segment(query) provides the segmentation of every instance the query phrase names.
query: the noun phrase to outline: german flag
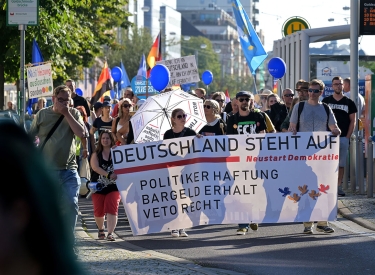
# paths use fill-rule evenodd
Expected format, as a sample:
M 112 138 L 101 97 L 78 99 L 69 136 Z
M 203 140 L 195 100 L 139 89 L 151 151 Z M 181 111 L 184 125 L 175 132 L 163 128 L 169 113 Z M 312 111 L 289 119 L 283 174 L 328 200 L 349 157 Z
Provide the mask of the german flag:
M 91 105 L 95 104 L 102 96 L 105 92 L 112 89 L 112 85 L 110 81 L 111 78 L 108 66 L 107 61 L 106 61 L 99 77 L 97 85 L 90 101 Z
M 161 45 L 161 34 L 159 31 L 159 33 L 155 40 L 149 53 L 147 58 L 147 62 L 150 68 L 147 72 L 148 77 L 151 70 L 156 64 L 156 62 L 162 60 Z

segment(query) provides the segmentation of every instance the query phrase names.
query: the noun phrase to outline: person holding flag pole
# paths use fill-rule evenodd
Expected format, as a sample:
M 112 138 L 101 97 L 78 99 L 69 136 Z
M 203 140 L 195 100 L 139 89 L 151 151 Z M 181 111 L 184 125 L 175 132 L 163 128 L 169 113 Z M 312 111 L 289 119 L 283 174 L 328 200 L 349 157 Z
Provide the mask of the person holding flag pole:
M 239 0 L 232 0 L 232 4 L 233 12 L 236 22 L 241 45 L 243 52 L 250 70 L 254 78 L 254 88 L 256 91 L 256 87 L 255 74 L 256 70 L 264 61 L 268 55 L 265 50 L 249 19 L 249 18 Z M 249 224 L 239 224 L 239 228 L 237 231 L 237 235 L 244 235 L 248 232 Z M 258 230 L 258 224 L 253 223 L 250 224 L 250 228 L 255 231 Z M 236 98 L 243 94 L 249 98 L 251 96 L 246 92 L 241 92 L 237 94 Z M 228 122 L 228 130 L 227 134 L 230 133 L 230 123 Z M 241 98 L 243 100 L 247 98 Z

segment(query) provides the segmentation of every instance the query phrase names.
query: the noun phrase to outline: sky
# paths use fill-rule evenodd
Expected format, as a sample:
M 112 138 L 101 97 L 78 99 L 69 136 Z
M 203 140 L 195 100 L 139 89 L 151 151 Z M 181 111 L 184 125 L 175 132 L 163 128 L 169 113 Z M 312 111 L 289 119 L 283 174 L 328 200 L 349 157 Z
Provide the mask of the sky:
M 350 24 L 350 10 L 342 10 L 345 6 L 350 7 L 350 0 L 289 0 L 285 1 L 275 0 L 260 0 L 258 4 L 260 12 L 259 17 L 259 28 L 263 30 L 265 37 L 265 41 L 264 46 L 267 51 L 273 51 L 273 41 L 282 38 L 282 32 L 281 30 L 284 23 L 288 18 L 297 16 L 305 18 L 312 28 L 317 28 L 328 27 L 347 24 L 345 18 L 349 19 Z M 367 55 L 375 55 L 375 36 L 366 35 L 358 37 L 359 45 L 359 49 L 363 49 Z M 311 43 L 309 47 L 320 47 L 325 43 L 330 43 L 328 42 L 320 42 L 318 43 Z M 344 40 L 338 40 L 338 45 L 345 44 L 349 45 L 350 41 L 348 38 Z M 333 22 L 328 21 L 329 18 L 334 18 Z

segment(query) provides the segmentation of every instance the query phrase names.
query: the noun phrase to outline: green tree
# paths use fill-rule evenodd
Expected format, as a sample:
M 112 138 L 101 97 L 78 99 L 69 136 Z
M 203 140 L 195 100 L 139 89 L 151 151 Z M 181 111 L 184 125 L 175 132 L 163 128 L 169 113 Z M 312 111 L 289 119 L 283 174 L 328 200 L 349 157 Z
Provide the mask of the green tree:
M 198 53 L 198 64 L 197 64 L 200 77 L 201 77 L 203 72 L 207 70 L 211 71 L 213 75 L 214 80 L 208 87 L 201 81 L 199 84 L 200 87 L 206 88 L 209 94 L 218 91 L 219 87 L 220 68 L 220 64 L 219 59 L 217 54 L 214 50 L 212 44 L 210 40 L 204 37 L 198 36 L 200 37 L 191 37 L 188 41 L 182 40 L 181 43 L 181 56 L 196 55 L 194 54 Z M 207 45 L 202 50 L 201 45 Z
M 144 53 L 146 60 L 149 53 L 153 43 L 151 35 L 148 29 L 144 28 L 138 28 L 134 25 L 130 31 L 123 31 L 123 39 L 122 44 L 118 47 L 109 51 L 108 58 L 108 65 L 111 67 L 115 66 L 119 66 L 121 60 L 122 60 L 125 68 L 130 80 L 137 74 L 142 56 Z
M 102 55 L 102 45 L 107 45 L 113 48 L 119 47 L 116 43 L 116 31 L 113 30 L 117 27 L 127 28 L 131 23 L 127 20 L 128 13 L 123 11 L 123 7 L 127 4 L 128 0 L 108 0 L 104 1 L 96 0 L 75 1 L 71 0 L 39 0 L 39 26 L 30 26 L 26 29 L 25 48 L 25 63 L 31 62 L 31 47 L 33 37 L 37 40 L 45 61 L 52 61 L 54 73 L 53 77 L 56 84 L 61 84 L 67 77 L 77 78 L 79 74 L 80 69 L 91 66 L 95 58 Z M 2 35 L 0 39 L 0 106 L 4 106 L 4 81 L 16 81 L 19 79 L 20 57 L 20 33 L 17 27 L 10 27 L 6 26 L 6 0 L 0 0 L 1 7 L 0 14 L 0 31 Z

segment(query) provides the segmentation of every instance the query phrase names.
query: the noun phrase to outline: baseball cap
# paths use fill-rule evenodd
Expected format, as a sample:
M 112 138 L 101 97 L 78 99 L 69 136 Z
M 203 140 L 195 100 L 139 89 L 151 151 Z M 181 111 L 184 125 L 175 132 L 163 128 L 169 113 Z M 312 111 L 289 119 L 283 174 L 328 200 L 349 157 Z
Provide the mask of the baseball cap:
M 99 102 L 96 102 L 94 105 L 94 110 L 98 110 L 98 109 L 103 107 L 103 103 Z
M 251 94 L 249 92 L 245 91 L 241 91 L 236 94 L 236 98 L 243 96 L 250 97 L 251 97 Z
M 112 106 L 110 102 L 109 101 L 105 101 L 102 103 L 102 107 L 106 107 L 110 106 L 111 107 Z
M 105 102 L 106 101 L 111 101 L 111 97 L 107 96 L 105 96 L 103 101 Z

